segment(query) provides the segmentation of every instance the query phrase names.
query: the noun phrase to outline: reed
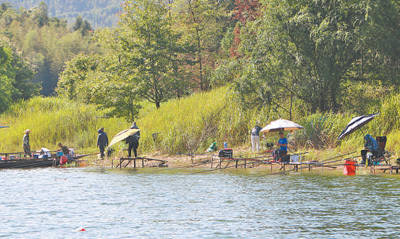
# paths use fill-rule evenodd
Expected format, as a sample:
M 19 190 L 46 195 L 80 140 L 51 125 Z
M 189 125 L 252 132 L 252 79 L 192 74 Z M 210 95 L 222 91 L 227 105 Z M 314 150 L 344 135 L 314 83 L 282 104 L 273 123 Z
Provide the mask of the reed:
M 241 147 L 242 151 L 250 148 L 250 142 L 249 132 L 258 120 L 261 126 L 279 118 L 288 118 L 287 113 L 277 112 L 267 108 L 249 109 L 244 110 L 235 100 L 234 93 L 227 87 L 222 87 L 208 92 L 196 93 L 188 97 L 172 100 L 162 104 L 158 110 L 151 104 L 143 103 L 137 123 L 141 130 L 140 152 L 183 153 L 202 153 L 213 142 L 217 142 L 220 149 L 225 141 L 231 147 Z M 55 149 L 58 142 L 62 142 L 67 145 L 83 151 L 96 152 L 97 128 L 104 127 L 110 138 L 118 132 L 129 127 L 132 123 L 120 118 L 103 118 L 106 112 L 98 109 L 94 106 L 54 97 L 48 98 L 37 97 L 30 100 L 14 104 L 8 111 L 0 116 L 0 123 L 7 123 L 11 128 L 0 130 L 0 151 L 22 151 L 22 137 L 26 128 L 31 129 L 31 142 L 32 148 L 37 149 L 44 147 Z M 398 120 L 400 116 L 400 95 L 393 95 L 381 101 L 380 105 L 373 105 L 370 109 L 381 111 L 380 115 L 365 127 L 340 141 L 336 140 L 338 136 L 352 117 L 359 113 L 320 113 L 305 115 L 305 110 L 300 108 L 292 114 L 293 120 L 304 126 L 305 130 L 300 130 L 291 135 L 296 150 L 333 149 L 338 152 L 349 152 L 363 148 L 363 135 L 367 133 L 377 136 L 382 135 L 388 135 L 387 149 L 398 154 L 400 153 L 398 146 L 400 142 L 400 124 Z M 275 142 L 279 136 L 273 133 L 267 135 L 261 143 Z M 116 146 L 117 151 L 127 147 L 122 143 Z
M 22 151 L 22 139 L 25 129 L 31 129 L 30 141 L 32 149 L 39 149 L 42 147 L 46 147 L 50 149 L 56 149 L 58 141 L 76 149 L 87 150 L 94 150 L 96 146 L 97 134 L 97 129 L 103 126 L 110 135 L 117 133 L 121 127 L 127 127 L 127 123 L 121 119 L 115 118 L 102 118 L 104 112 L 97 110 L 95 106 L 75 102 L 53 97 L 47 98 L 37 97 L 27 101 L 21 102 L 13 105 L 8 111 L 0 116 L 0 122 L 10 125 L 10 128 L 0 130 L 0 136 L 1 140 L 0 145 L 0 152 L 11 151 Z

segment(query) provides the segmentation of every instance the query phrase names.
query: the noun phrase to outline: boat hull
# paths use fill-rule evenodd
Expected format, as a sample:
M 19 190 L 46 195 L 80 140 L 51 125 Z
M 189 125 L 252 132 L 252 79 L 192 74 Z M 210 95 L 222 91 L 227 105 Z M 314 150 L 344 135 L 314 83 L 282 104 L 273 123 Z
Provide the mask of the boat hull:
M 4 169 L 21 168 L 29 168 L 48 167 L 55 166 L 56 164 L 56 162 L 52 159 L 43 159 L 39 160 L 27 159 L 22 159 L 18 160 L 0 160 L 0 169 Z

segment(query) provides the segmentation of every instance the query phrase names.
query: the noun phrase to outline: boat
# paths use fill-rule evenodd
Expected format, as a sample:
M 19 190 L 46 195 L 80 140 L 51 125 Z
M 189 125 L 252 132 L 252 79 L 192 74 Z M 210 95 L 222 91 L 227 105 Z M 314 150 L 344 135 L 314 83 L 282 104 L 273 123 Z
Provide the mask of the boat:
M 58 165 L 58 160 L 56 159 L 11 159 L 9 160 L 0 160 L 0 169 L 4 169 L 23 168 L 29 168 L 46 167 L 50 167 Z
M 52 154 L 52 156 L 47 158 L 26 158 L 22 157 L 23 153 L 0 153 L 0 169 L 11 169 L 30 168 L 51 167 L 60 166 L 64 164 L 65 163 L 60 163 L 60 158 L 56 154 Z M 77 166 L 79 159 L 80 159 L 89 155 L 87 154 L 82 154 L 80 155 L 75 155 L 73 158 L 72 162 L 75 162 Z

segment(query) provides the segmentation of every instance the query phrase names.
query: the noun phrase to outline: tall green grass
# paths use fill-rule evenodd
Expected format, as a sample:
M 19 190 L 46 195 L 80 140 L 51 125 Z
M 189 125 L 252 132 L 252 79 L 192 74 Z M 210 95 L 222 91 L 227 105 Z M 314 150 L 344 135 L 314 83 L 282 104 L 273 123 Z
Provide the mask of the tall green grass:
M 42 147 L 46 147 L 50 149 L 56 149 L 58 141 L 62 143 L 79 150 L 95 150 L 97 137 L 97 129 L 103 126 L 110 135 L 117 133 L 121 128 L 127 127 L 128 124 L 121 119 L 115 118 L 103 118 L 103 112 L 97 110 L 95 106 L 78 103 L 55 97 L 47 98 L 37 97 L 28 101 L 15 104 L 8 111 L 0 116 L 0 123 L 6 123 L 10 128 L 0 130 L 0 152 L 6 152 L 14 151 L 18 152 L 22 151 L 22 138 L 26 129 L 31 129 L 30 140 L 32 149 L 39 149 Z
M 158 110 L 151 104 L 144 103 L 136 124 L 141 128 L 140 152 L 185 153 L 195 153 L 204 152 L 212 142 L 216 142 L 220 148 L 226 142 L 233 147 L 238 146 L 250 148 L 250 130 L 258 120 L 261 126 L 279 118 L 288 118 L 287 112 L 278 112 L 267 108 L 253 109 L 244 109 L 235 101 L 234 93 L 227 87 L 222 87 L 209 92 L 197 93 L 185 98 L 175 99 L 162 104 Z M 55 150 L 57 142 L 62 142 L 71 147 L 84 151 L 96 151 L 97 128 L 104 127 L 110 138 L 118 132 L 129 127 L 132 122 L 127 122 L 121 118 L 104 118 L 105 112 L 99 110 L 93 105 L 88 105 L 59 98 L 44 98 L 39 97 L 13 105 L 8 112 L 0 115 L 0 123 L 7 123 L 11 127 L 7 129 L 0 129 L 0 151 L 22 151 L 22 139 L 25 129 L 31 129 L 31 142 L 32 148 L 37 149 L 44 146 Z M 363 147 L 363 135 L 367 133 L 377 136 L 382 135 L 388 135 L 387 150 L 400 154 L 400 95 L 394 95 L 381 101 L 379 105 L 373 105 L 370 110 L 379 111 L 380 115 L 370 123 L 341 141 L 336 140 L 338 136 L 352 118 L 360 113 L 318 113 L 306 116 L 306 111 L 299 106 L 292 114 L 294 121 L 304 126 L 304 130 L 296 131 L 291 137 L 293 144 L 298 150 L 305 149 L 333 149 L 344 152 L 358 150 Z M 275 142 L 279 136 L 273 133 L 267 135 L 263 142 Z M 122 143 L 116 146 L 118 151 L 127 146 Z

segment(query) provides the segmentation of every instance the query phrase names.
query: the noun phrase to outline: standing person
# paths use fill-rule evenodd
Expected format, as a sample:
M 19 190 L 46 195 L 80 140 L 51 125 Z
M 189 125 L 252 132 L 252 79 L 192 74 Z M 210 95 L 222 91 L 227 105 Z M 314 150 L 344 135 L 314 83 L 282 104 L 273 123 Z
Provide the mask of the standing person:
M 129 136 L 125 141 L 129 144 L 128 149 L 128 157 L 131 157 L 131 152 L 133 149 L 135 157 L 137 157 L 137 149 L 139 145 L 140 134 L 140 130 L 133 135 Z M 131 129 L 139 129 L 135 122 L 134 122 L 131 127 Z
M 108 145 L 108 139 L 107 135 L 104 131 L 104 130 L 103 126 L 102 128 L 98 130 L 98 132 L 97 147 L 99 148 L 101 157 L 103 159 L 105 155 L 104 153 L 105 149 Z
M 280 138 L 277 145 L 280 147 L 278 152 L 278 156 L 280 160 L 284 160 L 283 159 L 287 154 L 287 149 L 288 141 L 286 137 L 285 138 L 284 134 L 282 130 L 279 134 Z
M 251 138 L 252 150 L 253 152 L 261 150 L 260 149 L 260 139 L 259 135 L 262 128 L 257 124 L 259 124 L 258 120 L 254 128 L 252 129 L 251 134 Z
M 31 156 L 30 143 L 29 137 L 30 131 L 31 130 L 27 129 L 26 128 L 25 133 L 23 137 L 23 142 L 24 156 L 28 156 L 27 155 L 30 157 Z

